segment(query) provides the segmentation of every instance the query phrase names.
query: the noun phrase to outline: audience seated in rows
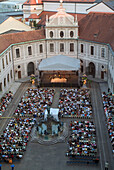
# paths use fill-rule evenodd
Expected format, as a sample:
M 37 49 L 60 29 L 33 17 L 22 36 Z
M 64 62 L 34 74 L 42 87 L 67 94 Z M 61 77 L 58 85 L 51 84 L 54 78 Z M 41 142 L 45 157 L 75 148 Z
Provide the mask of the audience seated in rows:
M 47 107 L 47 106 L 51 106 L 53 99 L 54 93 L 54 89 L 28 89 L 23 97 L 22 97 L 14 114 L 16 116 L 43 116 L 44 112 Z
M 21 159 L 23 156 L 26 149 L 27 143 L 29 140 L 29 135 L 34 124 L 35 120 L 35 118 L 24 118 L 26 119 L 18 118 L 14 118 L 10 120 L 6 128 L 3 132 L 3 133 L 0 138 L 0 156 L 2 161 L 9 162 L 12 158 L 12 160 L 17 159 Z
M 0 138 L 0 153 L 1 157 L 0 157 L 2 161 L 10 162 L 11 160 L 20 159 L 22 158 L 26 149 L 27 143 L 29 140 L 29 136 L 32 128 L 36 120 L 34 117 L 42 115 L 47 107 L 47 106 L 51 106 L 54 94 L 54 90 L 52 89 L 29 89 L 24 93 L 26 94 L 22 97 L 14 114 L 16 117 L 12 119 L 11 119 L 3 133 Z M 26 118 L 24 117 L 25 115 L 26 117 Z M 30 117 L 31 114 L 31 119 Z
M 5 94 L 0 100 L 0 115 L 2 115 L 5 110 L 6 110 L 8 105 L 11 101 L 13 98 L 13 94 L 10 90 L 7 94 L 6 92 Z
M 71 116 L 82 117 L 86 117 L 91 118 L 92 116 L 92 107 L 90 99 L 90 91 L 87 89 L 61 89 L 61 92 L 59 102 L 59 110 L 60 108 L 59 114 L 62 116 Z
M 97 154 L 96 136 L 96 134 L 95 127 L 92 121 L 71 121 L 70 126 L 71 130 L 71 134 L 69 138 L 68 144 L 69 144 L 68 150 L 66 154 L 68 156 L 96 156 Z
M 104 109 L 105 115 L 106 117 L 108 130 L 109 136 L 111 140 L 113 152 L 114 154 L 114 104 L 113 100 L 112 93 L 105 94 L 107 93 L 103 92 L 102 95 Z

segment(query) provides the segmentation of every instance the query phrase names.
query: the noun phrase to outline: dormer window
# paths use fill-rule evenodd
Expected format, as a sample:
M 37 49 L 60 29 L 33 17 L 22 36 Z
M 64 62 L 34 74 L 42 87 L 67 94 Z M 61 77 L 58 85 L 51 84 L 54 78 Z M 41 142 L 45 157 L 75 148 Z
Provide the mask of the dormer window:
M 70 37 L 73 37 L 74 36 L 74 32 L 72 31 L 70 31 Z
M 50 36 L 52 39 L 53 35 L 53 31 L 50 31 Z
M 64 32 L 62 31 L 60 31 L 60 37 L 63 38 L 64 36 Z

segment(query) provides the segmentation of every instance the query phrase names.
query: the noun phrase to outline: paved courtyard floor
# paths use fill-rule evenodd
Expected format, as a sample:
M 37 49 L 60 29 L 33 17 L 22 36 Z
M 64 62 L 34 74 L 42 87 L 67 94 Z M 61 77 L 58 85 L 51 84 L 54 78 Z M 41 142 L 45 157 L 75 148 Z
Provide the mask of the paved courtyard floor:
M 29 142 L 28 145 L 27 150 L 25 153 L 24 157 L 20 162 L 16 163 L 15 164 L 15 170 L 100 170 L 100 166 L 96 165 L 87 165 L 89 166 L 79 164 L 73 165 L 67 165 L 66 162 L 68 159 L 69 158 L 65 156 L 65 153 L 67 149 L 67 142 L 65 143 L 60 143 L 48 146 L 41 145 L 37 143 L 33 143 Z M 10 164 L 3 164 L 2 166 L 3 170 L 10 170 Z

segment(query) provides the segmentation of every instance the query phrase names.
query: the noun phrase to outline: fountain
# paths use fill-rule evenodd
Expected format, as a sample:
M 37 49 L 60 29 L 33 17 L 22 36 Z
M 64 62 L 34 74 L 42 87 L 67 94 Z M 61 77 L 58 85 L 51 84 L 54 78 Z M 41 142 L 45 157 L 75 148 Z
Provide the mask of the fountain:
M 33 143 L 34 142 L 37 142 L 43 144 L 53 144 L 59 142 L 64 142 L 66 137 L 67 137 L 68 133 L 68 128 L 66 127 L 66 123 L 61 122 L 58 117 L 59 109 L 51 108 L 47 107 L 47 109 L 45 111 L 44 118 L 39 120 L 36 126 L 34 134 L 32 138 Z

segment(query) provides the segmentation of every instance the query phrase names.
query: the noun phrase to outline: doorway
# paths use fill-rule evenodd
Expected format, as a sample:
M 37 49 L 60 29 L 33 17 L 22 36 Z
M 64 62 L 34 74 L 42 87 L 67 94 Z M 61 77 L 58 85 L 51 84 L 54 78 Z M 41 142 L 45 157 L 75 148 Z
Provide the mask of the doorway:
M 21 79 L 21 71 L 18 71 L 18 79 Z
M 34 74 L 34 63 L 32 62 L 30 62 L 27 67 L 27 72 L 29 77 L 31 74 Z
M 95 77 L 95 64 L 92 62 L 90 62 L 89 65 L 89 75 L 92 75 L 94 79 Z

